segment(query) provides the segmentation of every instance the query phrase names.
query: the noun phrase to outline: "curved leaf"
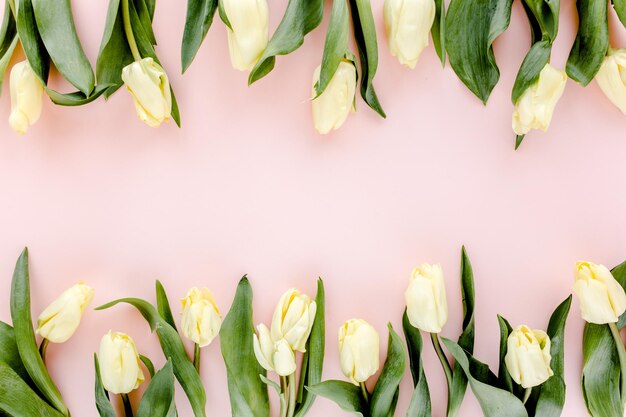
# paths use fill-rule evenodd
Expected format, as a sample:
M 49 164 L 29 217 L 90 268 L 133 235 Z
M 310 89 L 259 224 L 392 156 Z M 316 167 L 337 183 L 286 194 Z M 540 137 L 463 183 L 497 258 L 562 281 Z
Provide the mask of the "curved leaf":
M 17 33 L 16 24 L 9 2 L 5 0 L 5 6 L 3 20 L 0 26 L 0 95 L 1 93 L 2 84 L 5 73 L 14 51 L 17 41 Z
M 41 80 L 44 85 L 47 83 L 49 72 L 49 55 L 40 36 L 35 17 L 31 0 L 16 0 L 16 7 L 19 11 L 16 20 L 18 34 L 20 42 L 30 65 L 33 70 Z
M 361 95 L 368 105 L 382 117 L 385 119 L 386 115 L 379 102 L 373 84 L 373 80 L 377 70 L 378 64 L 378 49 L 375 25 L 371 7 L 370 0 L 350 0 L 350 8 L 352 16 L 354 34 L 359 53 L 360 64 L 361 68 Z
M 98 98 L 114 85 L 110 84 L 100 84 L 92 91 L 91 95 L 86 97 L 83 92 L 64 93 L 60 93 L 52 89 L 46 87 L 46 92 L 50 98 L 55 104 L 65 106 L 78 106 L 90 103 Z
M 496 38 L 505 31 L 509 24 L 511 12 L 512 0 L 480 0 L 476 1 L 462 0 L 451 0 L 446 19 L 446 48 L 452 68 L 464 84 L 485 104 L 499 79 L 500 73 L 496 63 L 492 45 Z
M 434 46 L 437 54 L 443 66 L 445 66 L 446 57 L 445 36 L 446 21 L 445 4 L 444 0 L 435 0 L 435 6 L 436 12 L 431 31 Z
M 161 282 L 158 279 L 156 282 L 156 289 L 157 309 L 162 318 L 173 328 L 176 330 L 175 320 L 174 319 L 166 292 Z
M 625 27 L 626 27 L 626 0 L 612 0 L 613 6 L 620 20 Z
M 147 357 L 143 355 L 140 354 L 139 357 L 141 361 L 144 365 L 148 371 L 151 378 L 154 377 L 155 373 L 155 369 L 154 365 L 151 360 Z
M 212 23 L 214 17 L 218 2 L 217 0 L 188 0 L 187 5 L 187 12 L 182 44 L 181 55 L 182 71 L 185 72 L 193 61 Z
M 223 322 L 220 332 L 220 345 L 227 371 L 227 377 L 232 413 L 233 417 L 269 417 L 269 402 L 267 388 L 259 376 L 266 376 L 266 372 L 257 362 L 253 349 L 253 339 L 254 331 L 252 308 L 252 289 L 245 275 L 240 281 L 230 310 Z
M 286 55 L 298 49 L 304 43 L 304 37 L 321 23 L 324 9 L 324 0 L 289 0 L 286 11 L 279 25 L 270 40 L 267 47 L 257 63 L 251 71 L 247 83 L 252 84 L 267 75 L 274 67 L 277 55 Z
M 432 413 L 431 406 L 431 402 L 429 389 L 424 370 L 421 354 L 423 346 L 422 338 L 419 330 L 411 325 L 405 309 L 402 322 L 407 345 L 414 388 L 413 392 L 407 413 L 407 417 L 431 417 Z
M 7 324 L 0 321 L 0 345 L 3 349 L 0 349 L 0 361 L 5 363 L 19 375 L 21 379 L 25 381 L 29 386 L 34 387 L 34 385 L 27 371 L 22 362 L 15 340 L 15 336 L 13 328 Z
M 171 360 L 168 360 L 162 369 L 155 374 L 143 396 L 139 405 L 136 416 L 139 417 L 167 417 L 174 404 L 174 377 Z
M 560 5 L 560 0 L 523 0 L 523 5 L 530 22 L 533 38 L 531 43 L 535 43 L 543 39 L 551 43 L 555 40 L 558 32 Z
M 77 36 L 69 0 L 31 0 L 38 29 L 44 44 L 50 56 L 56 67 L 63 76 L 67 80 L 86 96 L 90 95 L 93 90 L 95 81 L 93 71 Z
M 497 315 L 500 331 L 499 363 L 498 374 L 498 379 L 501 386 L 505 389 L 513 394 L 518 398 L 522 398 L 524 394 L 524 390 L 517 384 L 513 381 L 506 367 L 505 359 L 508 349 L 508 338 L 513 329 L 509 322 L 503 316 Z
M 370 403 L 370 413 L 371 417 L 386 417 L 393 416 L 398 399 L 399 385 L 402 379 L 406 365 L 405 353 L 401 339 L 390 324 L 388 324 L 389 335 L 387 357 L 380 376 L 374 389 Z
M 94 353 L 95 379 L 95 395 L 96 407 L 100 416 L 101 417 L 117 417 L 115 410 L 112 405 L 110 401 L 109 396 L 107 392 L 104 388 L 102 384 L 100 368 L 98 359 L 97 354 Z
M 15 339 L 22 362 L 35 385 L 50 404 L 64 415 L 69 417 L 69 412 L 58 389 L 50 377 L 38 349 L 32 325 L 30 302 L 30 289 L 28 259 L 28 249 L 25 248 L 18 259 L 14 271 L 11 288 L 10 307 L 12 320 L 14 327 Z
M 599 70 L 605 57 L 609 47 L 608 23 L 607 10 L 607 2 L 592 0 L 577 0 L 576 4 L 579 18 L 579 26 L 576 38 L 569 55 L 566 67 L 566 71 L 569 77 L 585 86 L 593 79 Z
M 357 416 L 368 417 L 367 406 L 359 387 L 348 382 L 336 380 L 325 381 L 313 386 L 308 386 L 307 389 L 314 394 L 328 399 L 336 403 L 344 411 L 356 414 Z
M 349 12 L 346 0 L 334 0 L 329 26 L 326 36 L 319 81 L 315 84 L 316 93 L 316 97 L 322 94 L 332 79 L 340 63 L 344 57 L 348 49 L 349 31 Z
M 540 41 L 533 45 L 523 61 L 516 77 L 512 92 L 512 100 L 515 105 L 526 90 L 538 81 L 539 77 L 541 71 L 550 60 L 551 50 L 551 44 L 547 41 Z
M 111 302 L 97 308 L 95 310 L 101 310 L 109 308 L 121 303 L 126 303 L 131 305 L 139 311 L 149 324 L 153 332 L 156 331 L 165 357 L 171 359 L 174 369 L 174 374 L 180 383 L 188 398 L 196 417 L 205 417 L 206 395 L 202 382 L 198 373 L 187 355 L 182 341 L 177 331 L 168 324 L 161 316 L 153 305 L 144 300 L 136 298 L 123 298 Z

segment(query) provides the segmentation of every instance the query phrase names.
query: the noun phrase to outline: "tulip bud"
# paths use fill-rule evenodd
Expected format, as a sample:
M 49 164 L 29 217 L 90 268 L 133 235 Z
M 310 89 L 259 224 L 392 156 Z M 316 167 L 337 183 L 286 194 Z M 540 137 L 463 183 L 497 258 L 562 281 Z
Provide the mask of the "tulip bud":
M 269 13 L 267 0 L 223 0 L 223 8 L 231 28 L 227 28 L 228 42 L 232 66 L 236 69 L 242 71 L 251 70 L 257 62 L 267 46 L 269 38 Z
M 289 344 L 284 338 L 277 341 L 273 341 L 268 327 L 262 324 L 257 327 L 258 331 L 258 335 L 254 334 L 253 346 L 255 355 L 260 365 L 265 369 L 269 371 L 274 371 L 281 376 L 288 376 L 292 374 L 296 371 L 296 366 L 295 355 Z
M 429 34 L 435 18 L 436 10 L 435 0 L 385 0 L 384 7 L 384 19 L 388 37 L 388 42 L 391 54 L 397 57 L 400 63 L 410 68 L 415 68 L 417 62 L 424 48 L 428 46 L 429 40 Z
M 65 291 L 44 310 L 38 317 L 38 326 L 36 333 L 53 343 L 63 343 L 69 339 L 74 333 L 80 324 L 82 314 L 93 298 L 94 292 L 93 288 L 80 282 Z
M 431 333 L 440 333 L 447 320 L 448 316 L 447 303 L 444 278 L 442 269 L 440 265 L 432 265 L 424 263 L 419 267 L 414 269 L 410 281 L 409 285 L 405 293 L 405 298 L 407 306 L 407 314 L 411 325 L 423 331 Z
M 626 310 L 626 293 L 620 284 L 614 278 L 608 268 L 603 265 L 586 262 L 577 262 L 575 270 L 575 281 L 573 290 L 579 299 L 582 318 L 589 323 L 600 324 L 615 323 Z
M 10 73 L 11 112 L 9 119 L 9 123 L 12 129 L 20 135 L 24 135 L 30 126 L 37 122 L 40 117 L 42 110 L 44 89 L 41 82 L 32 69 L 27 61 L 23 61 L 14 65 Z
M 540 385 L 554 374 L 550 366 L 551 360 L 550 348 L 551 346 L 550 338 L 544 331 L 531 329 L 523 324 L 512 331 L 507 340 L 507 353 L 505 357 L 505 362 L 507 369 L 513 380 L 524 388 L 531 388 Z
M 537 82 L 529 87 L 527 89 L 517 101 L 513 115 L 512 124 L 514 132 L 518 135 L 523 135 L 527 133 L 532 129 L 539 129 L 543 131 L 547 130 L 550 124 L 555 107 L 557 103 L 564 91 L 566 85 L 567 77 L 565 72 L 555 68 L 548 63 L 544 67 L 541 71 Z
M 316 311 L 316 303 L 310 299 L 307 295 L 301 293 L 296 289 L 289 289 L 281 298 L 274 312 L 271 325 L 271 340 L 278 341 L 285 338 L 292 350 L 301 352 L 305 352 L 305 346 L 309 336 L 315 319 Z
M 152 127 L 158 127 L 161 123 L 169 120 L 171 116 L 172 103 L 170 85 L 167 75 L 162 67 L 151 58 L 145 58 L 134 62 L 123 68 L 122 73 L 122 79 L 133 98 L 136 111 L 140 120 Z
M 379 336 L 375 329 L 364 320 L 356 319 L 346 321 L 340 328 L 338 336 L 341 369 L 344 374 L 350 381 L 356 385 L 365 381 L 379 370 Z
M 321 134 L 326 134 L 342 126 L 350 112 L 354 110 L 354 103 L 356 90 L 357 76 L 356 69 L 353 63 L 344 60 L 339 65 L 331 80 L 322 94 L 318 96 L 315 87 L 320 78 L 321 66 L 316 69 L 313 78 L 313 91 L 312 110 L 314 125 L 317 131 Z
M 100 366 L 102 383 L 105 389 L 111 393 L 116 394 L 126 394 L 137 388 L 144 380 L 144 376 L 140 366 L 140 359 L 134 342 L 131 337 L 123 333 L 110 331 L 101 340 L 98 360 Z
M 190 289 L 186 296 L 182 301 L 183 308 L 181 321 L 182 333 L 186 337 L 202 347 L 209 345 L 212 341 L 219 333 L 222 321 L 222 319 L 213 296 L 209 290 L 205 288 L 201 289 L 195 287 Z
M 600 69 L 595 78 L 599 86 L 612 103 L 615 105 L 626 115 L 626 49 L 610 49 Z

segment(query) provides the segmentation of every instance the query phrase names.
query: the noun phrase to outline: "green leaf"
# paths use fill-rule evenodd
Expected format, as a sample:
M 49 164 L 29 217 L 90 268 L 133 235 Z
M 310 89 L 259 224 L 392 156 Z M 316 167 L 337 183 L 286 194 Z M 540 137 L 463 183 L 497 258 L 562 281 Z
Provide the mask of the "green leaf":
M 626 0 L 612 0 L 613 6 L 619 18 L 619 19 L 626 28 Z
M 469 381 L 470 386 L 481 407 L 485 417 L 529 417 L 521 401 L 512 394 L 507 391 L 488 384 L 479 380 L 475 375 L 475 372 L 470 372 L 470 364 L 466 352 L 456 343 L 446 338 L 442 338 L 443 343 L 453 356 L 456 362 L 460 365 Z
M 214 17 L 218 2 L 217 0 L 187 0 L 187 12 L 182 44 L 181 57 L 182 67 L 183 73 L 187 70 L 193 61 L 212 23 Z
M 509 24 L 511 12 L 512 0 L 480 0 L 476 1 L 462 0 L 452 0 L 449 5 L 446 21 L 446 48 L 452 68 L 464 84 L 485 104 L 499 79 L 500 73 L 496 63 L 492 45 L 496 38 L 505 31 Z
M 31 378 L 43 396 L 47 399 L 50 404 L 64 415 L 69 416 L 69 412 L 58 389 L 50 377 L 38 349 L 32 325 L 30 302 L 30 289 L 28 259 L 28 251 L 26 247 L 18 258 L 13 276 L 11 288 L 10 307 L 12 320 L 14 327 L 15 339 L 22 362 Z
M 152 17 L 149 10 L 145 0 L 134 0 L 134 4 L 140 21 L 143 29 L 152 45 L 156 45 L 157 44 L 155 36 L 153 31 L 152 24 Z
M 558 32 L 560 4 L 560 0 L 523 0 L 523 4 L 531 26 L 532 38 L 532 43 L 545 40 L 551 43 L 555 40 Z
M 524 390 L 517 384 L 513 380 L 510 375 L 506 366 L 505 359 L 508 349 L 508 338 L 513 329 L 509 322 L 503 316 L 497 315 L 500 331 L 499 363 L 498 374 L 498 379 L 502 387 L 513 394 L 518 398 L 522 398 L 524 394 Z
M 306 345 L 306 351 L 303 356 L 300 378 L 298 397 L 294 417 L 304 417 L 308 412 L 312 406 L 315 400 L 315 395 L 307 390 L 305 390 L 305 386 L 314 385 L 321 382 L 325 349 L 325 291 L 322 279 L 317 280 L 316 309 L 316 313 L 311 332 Z
M 340 63 L 343 59 L 348 49 L 349 31 L 349 12 L 346 0 L 334 0 L 329 24 L 326 36 L 319 80 L 315 87 L 317 96 L 322 94 L 332 79 Z
M 259 60 L 255 66 L 251 71 L 248 80 L 250 85 L 267 75 L 274 67 L 277 55 L 286 55 L 298 49 L 304 43 L 304 37 L 321 23 L 324 9 L 324 0 L 289 0 L 286 11 L 280 23 Z
M 16 23 L 10 6 L 8 1 L 5 1 L 5 6 L 3 20 L 0 26 L 0 94 L 1 92 L 2 84 L 5 73 L 14 51 L 17 41 L 17 32 Z
M 523 141 L 525 136 L 524 134 L 520 135 L 516 135 L 516 139 L 515 148 L 513 149 L 517 150 L 519 148 Z
M 95 87 L 90 96 L 85 96 L 83 92 L 64 93 L 60 93 L 52 89 L 46 87 L 46 92 L 53 102 L 58 105 L 67 106 L 78 106 L 90 103 L 98 98 L 114 85 L 111 84 L 100 84 Z
M 359 387 L 348 382 L 336 380 L 328 380 L 315 385 L 306 387 L 308 390 L 316 395 L 326 398 L 334 402 L 343 410 L 357 415 L 363 417 L 369 417 L 368 408 Z
M 443 66 L 445 66 L 446 58 L 445 35 L 446 21 L 445 4 L 444 0 L 435 0 L 435 6 L 436 12 L 431 31 L 434 46 L 437 54 Z
M 187 355 L 182 341 L 177 331 L 168 324 L 161 316 L 155 307 L 147 301 L 136 298 L 122 298 L 111 302 L 95 309 L 100 310 L 107 309 L 121 303 L 126 303 L 131 305 L 139 311 L 149 324 L 153 332 L 156 331 L 165 357 L 171 359 L 174 369 L 174 374 L 180 383 L 188 398 L 196 417 L 205 417 L 206 395 L 202 382 L 198 373 Z
M 112 405 L 110 401 L 109 396 L 107 392 L 104 388 L 102 384 L 100 368 L 98 359 L 97 354 L 94 353 L 94 363 L 96 376 L 95 377 L 95 395 L 96 407 L 100 416 L 101 417 L 117 417 L 115 410 Z
M 626 289 L 626 261 L 610 270 L 614 277 L 622 287 Z M 617 326 L 620 330 L 626 326 L 626 312 L 620 316 L 618 321 Z
M 354 34 L 359 53 L 361 69 L 361 95 L 368 105 L 382 117 L 385 119 L 386 115 L 380 104 L 373 86 L 373 80 L 377 70 L 378 64 L 378 49 L 375 25 L 371 7 L 370 0 L 350 0 L 350 8 L 352 16 Z
M 407 417 L 431 417 L 432 413 L 431 408 L 431 402 L 429 389 L 424 370 L 421 355 L 423 344 L 422 338 L 419 330 L 411 325 L 405 309 L 402 322 L 407 345 L 414 388 L 413 392 L 407 413 Z
M 47 83 L 49 72 L 49 56 L 39 34 L 31 0 L 16 0 L 16 6 L 19 11 L 16 21 L 19 39 L 25 54 L 31 67 L 45 86 Z
M 12 368 L 4 362 L 0 360 L 0 399 L 0 412 L 6 413 L 10 416 L 29 417 L 61 417 L 64 415 L 53 408 L 40 398 L 20 377 Z
M 166 362 L 162 369 L 155 374 L 142 398 L 137 411 L 136 417 L 168 417 L 174 403 L 174 377 L 171 359 Z
M 230 310 L 223 322 L 220 332 L 220 345 L 227 371 L 227 377 L 232 413 L 233 417 L 269 417 L 269 402 L 267 388 L 258 375 L 266 376 L 266 372 L 257 362 L 253 349 L 253 339 L 254 331 L 252 305 L 252 289 L 245 275 L 240 281 Z
M 566 71 L 569 77 L 585 86 L 593 79 L 599 70 L 605 57 L 609 47 L 609 42 L 607 8 L 607 2 L 591 0 L 577 0 L 576 4 L 579 18 L 579 26 L 576 38 L 569 55 L 566 67 Z
M 512 100 L 515 105 L 526 90 L 537 82 L 541 71 L 550 60 L 551 50 L 551 44 L 547 41 L 540 41 L 533 45 L 523 61 L 516 77 L 512 92 Z
M 45 0 L 31 0 L 38 29 L 44 44 L 55 66 L 63 76 L 67 80 L 86 96 L 90 96 L 94 88 L 94 75 L 90 64 L 83 50 L 77 35 L 75 27 L 69 0 L 59 0 L 55 1 Z
M 402 340 L 394 330 L 390 323 L 388 325 L 389 335 L 387 357 L 380 376 L 374 389 L 370 403 L 370 413 L 371 417 L 386 417 L 393 416 L 397 402 L 399 393 L 399 385 L 405 370 L 406 364 L 405 352 Z
M 1 94 L 3 79 L 9 64 L 16 46 L 18 42 L 18 37 L 14 35 L 12 43 L 7 51 L 0 59 L 0 96 Z
M 461 256 L 461 290 L 463 310 L 463 317 L 462 332 L 458 339 L 458 344 L 469 353 L 473 353 L 475 330 L 474 313 L 475 297 L 473 271 L 470 260 L 467 254 L 465 247 L 463 245 Z M 460 408 L 464 398 L 468 382 L 464 372 L 459 363 L 455 363 L 453 366 L 452 383 L 449 402 L 448 417 L 456 416 Z
M 9 325 L 0 321 L 0 346 L 3 346 L 0 350 L 0 360 L 6 364 L 18 374 L 22 380 L 24 380 L 29 386 L 34 387 L 34 385 L 27 371 L 22 362 L 15 339 L 14 329 Z
M 155 369 L 154 365 L 151 360 L 147 357 L 145 356 L 140 354 L 139 357 L 141 361 L 144 365 L 148 371 L 152 379 L 153 376 L 154 378 L 155 373 Z
M 156 289 L 157 309 L 162 318 L 173 328 L 176 330 L 175 320 L 174 319 L 166 292 L 161 282 L 158 279 L 156 282 Z

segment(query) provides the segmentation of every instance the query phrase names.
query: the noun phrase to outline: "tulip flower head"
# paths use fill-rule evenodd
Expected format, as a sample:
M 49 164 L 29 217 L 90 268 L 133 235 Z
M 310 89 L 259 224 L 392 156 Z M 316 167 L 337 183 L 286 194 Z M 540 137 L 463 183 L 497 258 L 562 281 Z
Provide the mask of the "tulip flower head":
M 526 90 L 518 100 L 516 104 L 512 119 L 512 124 L 514 132 L 518 135 L 524 135 L 533 129 L 539 129 L 546 132 L 549 127 L 556 104 L 562 95 L 565 89 L 567 79 L 567 75 L 564 71 L 556 69 L 548 63 L 544 67 L 541 71 L 538 80 Z
M 262 367 L 268 371 L 274 371 L 281 376 L 288 376 L 293 374 L 296 370 L 295 354 L 287 340 L 283 338 L 277 340 L 273 340 L 269 329 L 263 323 L 257 327 L 258 335 L 255 332 L 253 342 L 254 352 L 258 362 Z
M 354 103 L 356 90 L 357 76 L 356 68 L 352 62 L 343 60 L 339 65 L 331 80 L 324 91 L 317 97 L 316 86 L 320 79 L 321 65 L 314 71 L 312 94 L 312 112 L 314 125 L 317 131 L 321 134 L 326 134 L 341 127 L 347 118 L 350 112 L 355 111 Z
M 227 30 L 228 36 L 228 42 L 232 66 L 236 69 L 243 71 L 251 70 L 255 65 L 266 48 L 269 40 L 269 12 L 267 0 L 224 0 L 222 5 L 230 26 Z
M 134 342 L 131 337 L 123 333 L 117 332 L 109 332 L 101 339 L 99 354 L 98 358 L 100 367 L 102 383 L 105 389 L 113 394 L 126 394 L 139 387 L 144 380 L 144 375 L 141 369 L 139 356 Z
M 14 65 L 10 73 L 11 112 L 9 119 L 9 123 L 12 129 L 20 135 L 24 135 L 30 126 L 37 122 L 42 112 L 44 87 L 41 82 L 32 69 L 29 63 L 25 60 Z
M 518 384 L 527 389 L 540 385 L 554 374 L 550 366 L 551 360 L 551 352 L 550 354 L 551 343 L 550 339 L 544 331 L 531 329 L 523 324 L 512 331 L 507 340 L 507 353 L 505 357 L 505 363 L 508 371 L 512 379 Z
M 582 318 L 589 323 L 600 324 L 615 323 L 626 310 L 626 294 L 623 288 L 615 279 L 608 268 L 603 265 L 586 262 L 576 262 L 575 275 L 575 282 L 573 287 L 573 291 L 579 299 Z
M 603 63 L 595 78 L 599 86 L 612 103 L 616 106 L 626 115 L 626 49 L 610 49 L 607 55 L 604 59 Z
M 305 352 L 305 347 L 311 331 L 316 315 L 316 303 L 309 296 L 302 294 L 296 289 L 291 289 L 283 294 L 274 312 L 271 325 L 271 339 L 276 342 L 285 339 L 293 351 Z
M 388 42 L 390 51 L 393 56 L 397 57 L 400 63 L 410 68 L 415 68 L 423 49 L 427 47 L 429 42 L 429 33 L 433 24 L 436 12 L 435 0 L 385 0 L 384 7 L 384 19 L 388 37 Z
M 344 374 L 353 384 L 358 385 L 365 382 L 379 370 L 379 336 L 375 329 L 364 320 L 357 319 L 353 319 L 345 322 L 340 328 L 338 332 L 340 360 L 341 369 Z
M 134 62 L 123 68 L 122 73 L 122 79 L 133 98 L 136 111 L 140 120 L 152 127 L 158 127 L 161 123 L 169 120 L 171 116 L 172 106 L 172 102 L 170 86 L 167 75 L 162 67 L 151 58 L 144 58 Z
M 81 282 L 71 287 L 65 291 L 44 310 L 38 317 L 38 326 L 36 333 L 51 342 L 56 343 L 63 343 L 71 337 L 79 326 L 81 319 L 83 313 L 93 298 L 94 292 L 93 288 Z
M 199 289 L 195 287 L 189 290 L 186 296 L 182 301 L 183 308 L 181 321 L 182 333 L 189 339 L 201 347 L 208 346 L 219 333 L 222 322 L 222 318 L 212 294 L 207 288 Z
M 419 267 L 415 268 L 412 274 L 409 285 L 405 293 L 405 297 L 407 306 L 407 315 L 412 326 L 429 333 L 440 333 L 448 318 L 448 312 L 444 278 L 441 266 L 437 264 L 433 265 L 424 263 Z

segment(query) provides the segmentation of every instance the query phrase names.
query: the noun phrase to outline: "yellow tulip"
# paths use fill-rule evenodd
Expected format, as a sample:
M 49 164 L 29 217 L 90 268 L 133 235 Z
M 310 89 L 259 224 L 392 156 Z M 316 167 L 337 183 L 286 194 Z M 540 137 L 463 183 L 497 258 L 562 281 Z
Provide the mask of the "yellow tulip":
M 53 343 L 62 343 L 68 340 L 74 333 L 78 327 L 83 313 L 93 298 L 94 292 L 93 288 L 80 282 L 65 291 L 44 310 L 38 317 L 38 326 L 36 333 Z
M 344 60 L 339 65 L 331 80 L 322 94 L 318 96 L 315 87 L 320 78 L 321 66 L 316 69 L 314 75 L 312 92 L 313 96 L 312 105 L 312 112 L 315 129 L 321 134 L 326 134 L 341 127 L 347 118 L 350 112 L 354 110 L 354 103 L 356 90 L 357 76 L 356 69 L 352 63 Z
M 11 71 L 10 76 L 11 111 L 9 119 L 9 123 L 13 130 L 19 134 L 24 135 L 30 126 L 37 122 L 40 117 L 42 110 L 44 89 L 42 83 L 36 75 L 27 61 L 23 61 L 14 65 Z
M 440 333 L 447 320 L 448 316 L 447 302 L 444 278 L 442 269 L 440 265 L 432 265 L 424 263 L 413 271 L 408 288 L 405 293 L 405 298 L 407 306 L 407 315 L 411 324 L 415 327 L 423 331 L 431 333 Z
M 140 384 L 144 382 L 144 375 L 141 369 L 139 356 L 134 342 L 131 337 L 123 333 L 117 332 L 108 332 L 101 340 L 98 360 L 100 367 L 102 383 L 105 389 L 113 394 L 126 394 L 139 387 Z
M 551 345 L 550 339 L 544 331 L 531 329 L 523 324 L 512 331 L 507 340 L 507 353 L 505 357 L 505 362 L 507 369 L 513 380 L 524 388 L 531 388 L 541 384 L 554 374 L 550 366 L 551 360 L 551 355 L 550 351 Z
M 170 86 L 167 75 L 161 66 L 151 58 L 146 58 L 134 62 L 123 68 L 122 73 L 122 79 L 133 98 L 136 111 L 140 120 L 152 127 L 158 127 L 161 123 L 169 120 L 171 116 L 172 102 Z
M 231 28 L 227 28 L 228 40 L 231 62 L 232 66 L 236 69 L 244 71 L 252 69 L 257 62 L 267 46 L 269 38 L 269 13 L 267 0 L 223 0 L 223 8 L 230 24 Z
M 415 68 L 423 49 L 427 47 L 429 43 L 429 34 L 435 18 L 436 10 L 435 0 L 385 0 L 384 7 L 384 19 L 388 37 L 388 42 L 390 51 L 393 56 L 397 57 L 400 63 L 410 68 Z
M 575 270 L 575 281 L 573 289 L 579 300 L 582 318 L 590 323 L 601 324 L 614 323 L 618 321 L 620 315 L 626 311 L 626 294 L 623 288 L 615 279 L 607 267 L 589 262 L 577 262 Z
M 375 329 L 364 320 L 357 319 L 353 319 L 345 322 L 340 328 L 338 333 L 341 370 L 344 374 L 353 384 L 358 385 L 364 382 L 378 371 L 379 367 L 379 336 Z

